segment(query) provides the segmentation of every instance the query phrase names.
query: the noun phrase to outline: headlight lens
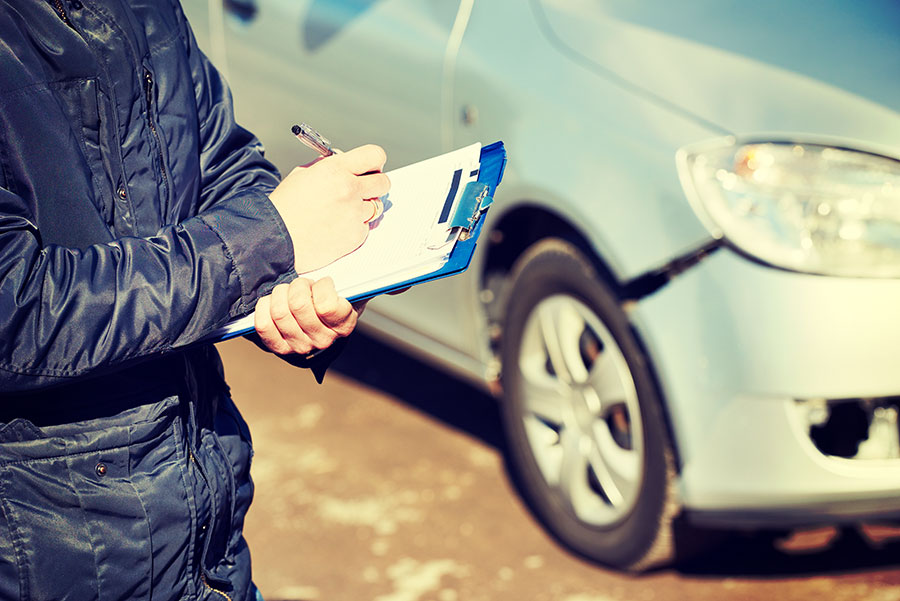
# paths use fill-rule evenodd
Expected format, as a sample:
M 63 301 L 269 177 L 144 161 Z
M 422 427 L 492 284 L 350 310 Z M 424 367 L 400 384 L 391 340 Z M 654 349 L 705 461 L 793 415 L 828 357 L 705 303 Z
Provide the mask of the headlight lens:
M 680 150 L 677 159 L 682 184 L 697 213 L 715 237 L 726 239 L 744 252 L 774 266 L 803 272 L 854 277 L 900 277 L 900 161 L 871 153 L 822 145 L 785 142 L 761 142 L 739 143 L 731 138 L 712 143 Z

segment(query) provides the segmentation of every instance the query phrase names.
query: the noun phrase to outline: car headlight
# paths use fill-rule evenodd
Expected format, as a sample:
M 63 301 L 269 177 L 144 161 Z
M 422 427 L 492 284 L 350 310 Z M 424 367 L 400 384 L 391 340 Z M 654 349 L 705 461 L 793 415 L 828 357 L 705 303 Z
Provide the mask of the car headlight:
M 900 277 L 900 161 L 872 153 L 823 145 L 788 142 L 739 142 L 729 138 L 683 149 L 678 152 L 677 162 L 682 184 L 697 214 L 716 238 L 723 238 L 743 252 L 770 265 L 801 272 L 856 277 Z

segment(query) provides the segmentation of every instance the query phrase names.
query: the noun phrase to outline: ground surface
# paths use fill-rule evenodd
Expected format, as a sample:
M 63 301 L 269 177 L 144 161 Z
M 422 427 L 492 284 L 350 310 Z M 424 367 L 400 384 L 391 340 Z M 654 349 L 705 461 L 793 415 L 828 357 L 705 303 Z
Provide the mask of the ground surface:
M 252 473 L 257 486 L 255 503 L 248 517 L 246 535 L 254 555 L 254 576 L 267 600 L 350 601 L 604 601 L 733 600 L 900 601 L 900 538 L 897 530 L 869 528 L 868 537 L 838 536 L 828 530 L 804 533 L 779 546 L 743 540 L 728 543 L 714 555 L 692 565 L 635 577 L 606 570 L 578 559 L 556 545 L 532 519 L 517 496 L 504 470 L 498 414 L 491 401 L 472 389 L 361 335 L 356 335 L 321 387 L 307 371 L 293 368 L 241 339 L 219 344 L 234 397 L 251 426 L 256 454 Z

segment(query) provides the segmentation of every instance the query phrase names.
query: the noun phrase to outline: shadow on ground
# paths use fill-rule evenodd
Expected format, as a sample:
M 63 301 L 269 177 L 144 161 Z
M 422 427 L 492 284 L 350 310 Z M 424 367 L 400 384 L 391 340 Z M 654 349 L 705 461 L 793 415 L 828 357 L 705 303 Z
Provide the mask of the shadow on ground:
M 476 388 L 377 341 L 363 333 L 357 331 L 351 338 L 343 351 L 331 368 L 356 381 L 383 391 L 407 405 L 449 426 L 472 436 L 502 452 L 504 444 L 502 428 L 497 403 L 492 397 Z
M 900 568 L 900 526 L 867 526 L 863 528 L 824 528 L 790 533 L 714 534 L 721 540 L 707 552 L 677 566 L 676 571 L 690 577 L 705 578 L 741 577 L 748 578 L 773 578 L 798 577 Z M 506 457 L 500 413 L 493 398 L 472 386 L 392 348 L 361 332 L 356 332 L 331 368 L 353 380 L 383 391 L 399 401 L 448 426 L 483 441 Z
M 715 578 L 727 577 L 760 578 L 809 577 L 824 574 L 861 573 L 900 567 L 900 527 L 885 525 L 867 525 L 840 528 L 828 527 L 785 533 L 779 535 L 763 533 L 749 534 L 729 534 L 708 552 L 678 566 L 677 570 L 685 575 Z

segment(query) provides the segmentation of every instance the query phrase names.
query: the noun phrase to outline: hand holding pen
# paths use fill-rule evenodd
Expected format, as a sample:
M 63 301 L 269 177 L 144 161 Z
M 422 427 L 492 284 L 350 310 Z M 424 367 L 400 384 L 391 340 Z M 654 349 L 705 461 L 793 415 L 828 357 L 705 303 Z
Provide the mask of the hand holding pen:
M 358 248 L 366 239 L 373 214 L 371 199 L 383 196 L 390 189 L 390 180 L 381 171 L 386 160 L 385 151 L 377 145 L 367 145 L 337 154 L 323 137 L 319 136 L 323 158 L 304 166 L 294 168 L 268 196 L 284 222 L 293 243 L 296 272 L 302 274 L 324 266 Z M 255 328 L 263 345 L 277 354 L 300 353 L 308 356 L 328 347 L 339 337 L 347 336 L 355 327 L 361 307 L 355 307 L 338 295 L 330 277 L 315 281 L 299 276 L 292 283 L 276 285 L 271 294 L 259 299 L 255 309 Z
M 391 182 L 381 171 L 386 160 L 384 150 L 379 146 L 367 145 L 345 152 L 336 153 L 319 135 L 320 149 L 331 154 L 320 153 L 325 157 L 306 166 L 294 168 L 269 197 L 285 221 L 294 243 L 296 269 L 298 273 L 304 273 L 321 267 L 354 250 L 364 242 L 369 230 L 368 223 L 376 215 L 371 199 L 377 199 L 388 192 Z
M 305 123 L 295 124 L 292 128 L 292 133 L 305 145 L 319 153 L 324 158 L 340 152 L 332 147 L 331 142 L 320 134 L 314 129 Z M 368 223 L 372 222 L 379 218 L 383 212 L 383 204 L 379 197 L 366 200 L 372 203 L 372 215 L 365 221 Z

